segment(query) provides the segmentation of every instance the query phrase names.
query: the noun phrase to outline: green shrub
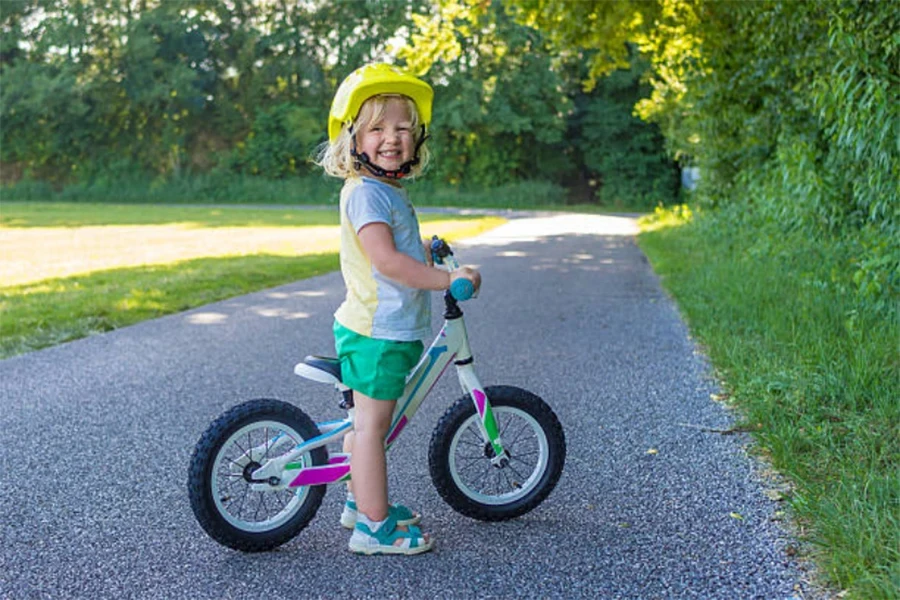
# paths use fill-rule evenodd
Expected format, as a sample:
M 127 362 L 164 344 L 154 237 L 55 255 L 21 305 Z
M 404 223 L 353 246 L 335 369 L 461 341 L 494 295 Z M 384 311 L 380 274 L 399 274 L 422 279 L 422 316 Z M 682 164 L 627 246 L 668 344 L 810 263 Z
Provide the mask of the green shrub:
M 229 166 L 237 172 L 269 178 L 282 178 L 287 176 L 308 174 L 312 169 L 308 159 L 316 144 L 322 141 L 321 116 L 310 108 L 287 103 L 282 103 L 259 113 L 254 121 L 252 128 L 245 141 L 239 143 L 232 153 Z

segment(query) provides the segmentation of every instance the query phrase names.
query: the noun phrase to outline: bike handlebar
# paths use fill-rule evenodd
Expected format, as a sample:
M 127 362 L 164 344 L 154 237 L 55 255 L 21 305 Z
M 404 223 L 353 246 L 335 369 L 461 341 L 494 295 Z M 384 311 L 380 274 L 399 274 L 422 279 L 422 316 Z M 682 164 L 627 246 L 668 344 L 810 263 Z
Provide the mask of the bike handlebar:
M 469 280 L 465 278 L 458 278 L 452 282 L 449 291 L 454 298 L 459 301 L 464 301 L 474 297 L 475 289 L 473 283 Z
M 434 263 L 438 265 L 442 265 L 446 266 L 449 272 L 458 270 L 460 266 L 448 244 L 437 236 L 433 236 L 431 244 L 431 250 Z M 450 294 L 458 301 L 464 301 L 473 297 L 475 293 L 475 288 L 473 283 L 469 279 L 463 278 L 459 278 L 452 281 L 449 290 Z

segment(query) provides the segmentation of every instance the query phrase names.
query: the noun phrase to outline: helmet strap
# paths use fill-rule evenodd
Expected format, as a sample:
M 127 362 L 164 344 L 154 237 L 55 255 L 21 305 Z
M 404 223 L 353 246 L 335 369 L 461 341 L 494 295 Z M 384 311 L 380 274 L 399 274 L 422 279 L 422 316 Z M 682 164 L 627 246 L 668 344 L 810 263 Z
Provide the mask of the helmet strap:
M 405 162 L 397 170 L 387 170 L 372 162 L 367 153 L 359 153 L 357 150 L 357 144 L 352 125 L 349 130 L 351 137 L 351 147 L 350 154 L 355 159 L 354 168 L 359 171 L 364 166 L 374 177 L 399 180 L 408 175 L 411 171 L 412 167 L 419 164 L 419 151 L 424 142 L 431 137 L 427 135 L 425 126 L 422 124 L 421 129 L 422 134 L 415 147 L 414 152 L 414 157 L 410 160 Z

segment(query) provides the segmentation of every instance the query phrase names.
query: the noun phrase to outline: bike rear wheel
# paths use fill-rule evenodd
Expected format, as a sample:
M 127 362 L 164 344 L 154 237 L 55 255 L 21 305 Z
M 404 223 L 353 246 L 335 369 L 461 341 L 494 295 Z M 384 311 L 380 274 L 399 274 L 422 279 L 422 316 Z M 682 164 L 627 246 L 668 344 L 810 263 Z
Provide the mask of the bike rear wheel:
M 552 409 L 539 397 L 523 389 L 506 386 L 487 387 L 485 391 L 491 405 L 504 448 L 510 457 L 506 464 L 497 464 L 492 446 L 483 440 L 479 418 L 472 400 L 467 396 L 460 398 L 446 411 L 432 434 L 429 451 L 429 463 L 432 480 L 441 497 L 456 511 L 473 518 L 488 521 L 506 520 L 525 514 L 540 504 L 553 490 L 562 472 L 566 451 L 563 429 Z
M 285 454 L 301 443 L 319 435 L 318 428 L 304 412 L 295 406 L 278 400 L 258 399 L 235 406 L 213 422 L 200 439 L 193 453 L 189 471 L 188 485 L 191 507 L 200 525 L 213 539 L 226 546 L 246 552 L 270 550 L 290 540 L 306 527 L 318 510 L 325 492 L 325 486 L 284 487 L 280 482 L 262 483 L 252 475 L 268 461 Z M 327 451 L 323 448 L 318 448 L 302 456 L 299 460 L 304 466 L 327 464 Z

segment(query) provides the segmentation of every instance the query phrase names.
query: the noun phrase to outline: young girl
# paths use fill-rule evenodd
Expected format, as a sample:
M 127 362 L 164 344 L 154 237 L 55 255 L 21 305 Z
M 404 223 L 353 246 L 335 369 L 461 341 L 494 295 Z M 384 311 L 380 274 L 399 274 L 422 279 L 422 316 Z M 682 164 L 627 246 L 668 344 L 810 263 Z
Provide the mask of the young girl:
M 366 554 L 416 554 L 430 550 L 434 541 L 417 526 L 421 516 L 402 505 L 389 505 L 384 444 L 397 400 L 403 392 L 407 375 L 414 368 L 424 348 L 422 340 L 430 334 L 430 290 L 446 290 L 455 278 L 467 277 L 478 290 L 481 275 L 469 266 L 451 274 L 433 267 L 414 210 L 398 180 L 419 175 L 430 157 L 424 144 L 431 115 L 433 91 L 428 84 L 390 65 L 370 64 L 354 71 L 340 84 L 332 104 L 328 123 L 329 140 L 317 162 L 329 174 L 346 180 L 341 193 L 341 268 L 348 294 L 335 314 L 334 335 L 344 383 L 354 391 L 354 432 L 345 438 L 345 451 L 351 452 L 352 484 L 341 520 L 343 525 L 354 528 L 348 547 L 354 552 Z

